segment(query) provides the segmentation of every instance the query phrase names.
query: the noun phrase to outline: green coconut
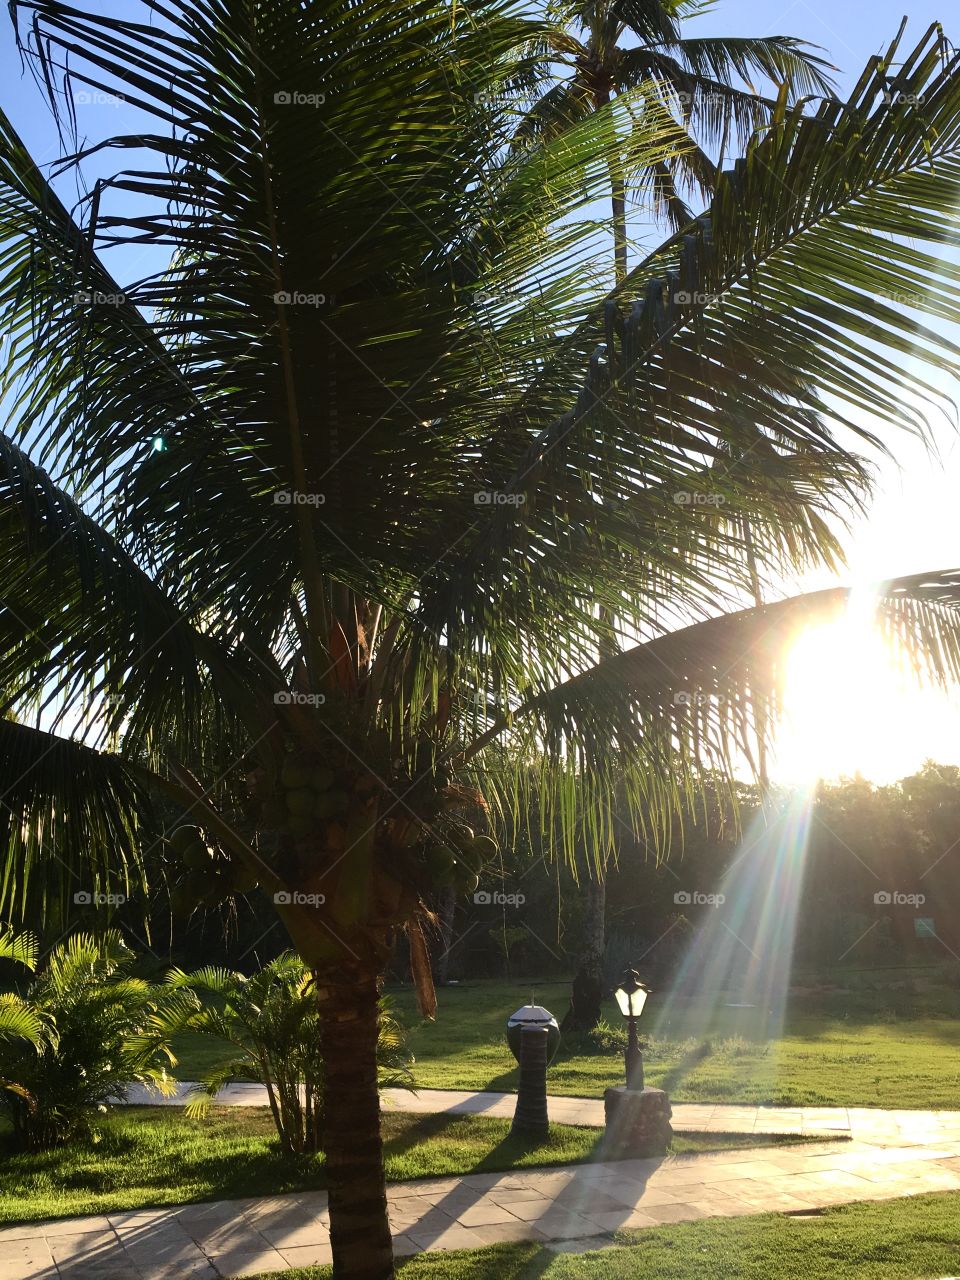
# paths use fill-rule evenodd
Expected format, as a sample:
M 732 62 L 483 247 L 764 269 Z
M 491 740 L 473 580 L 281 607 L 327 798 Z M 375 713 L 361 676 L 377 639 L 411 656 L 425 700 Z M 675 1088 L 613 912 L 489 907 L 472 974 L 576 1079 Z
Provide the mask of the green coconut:
M 289 832 L 296 838 L 302 838 L 311 834 L 315 829 L 315 823 L 311 814 L 292 814 L 287 825 Z
M 196 825 L 188 824 L 177 827 L 170 835 L 168 839 L 171 848 L 177 855 L 182 857 L 187 848 L 192 844 L 198 841 L 202 843 L 203 836 L 200 828 Z
M 315 794 L 310 787 L 302 787 L 286 791 L 286 805 L 290 814 L 296 816 L 309 816 L 313 813 L 315 805 Z
M 427 871 L 432 881 L 438 884 L 444 884 L 452 881 L 456 867 L 456 856 L 454 850 L 444 844 L 431 844 L 426 847 L 424 857 Z
M 457 890 L 465 894 L 471 894 L 475 892 L 479 885 L 479 876 L 469 869 L 458 864 L 454 872 L 454 885 Z
M 238 862 L 232 862 L 229 871 L 229 885 L 232 892 L 243 895 L 254 891 L 258 886 L 259 881 L 256 871 Z
M 479 873 L 486 862 L 481 851 L 476 850 L 472 841 L 459 847 L 457 851 L 457 861 L 474 872 Z
M 260 820 L 262 825 L 270 829 L 278 829 L 284 826 L 287 820 L 287 807 L 285 801 L 280 796 L 270 796 L 263 803 L 260 810 Z
M 323 820 L 343 815 L 348 810 L 350 801 L 349 794 L 339 789 L 335 789 L 321 792 L 315 796 L 314 805 L 314 812 L 319 819 Z
M 293 756 L 288 755 L 284 760 L 281 768 L 280 779 L 282 786 L 287 790 L 310 787 L 313 780 L 313 771 L 310 765 Z
M 470 846 L 471 852 L 475 860 L 479 860 L 481 867 L 493 859 L 499 854 L 499 846 L 496 840 L 488 835 L 481 835 L 474 838 Z
M 195 840 L 186 847 L 181 856 L 181 861 L 186 868 L 198 872 L 203 871 L 209 866 L 211 859 L 210 851 L 202 840 Z
M 186 894 L 188 894 L 192 902 L 195 906 L 201 901 L 209 886 L 213 871 L 190 870 L 184 878 L 181 884 Z
M 321 764 L 315 766 L 312 772 L 311 782 L 314 789 L 320 792 L 329 790 L 334 784 L 335 778 L 333 770 L 327 766 Z

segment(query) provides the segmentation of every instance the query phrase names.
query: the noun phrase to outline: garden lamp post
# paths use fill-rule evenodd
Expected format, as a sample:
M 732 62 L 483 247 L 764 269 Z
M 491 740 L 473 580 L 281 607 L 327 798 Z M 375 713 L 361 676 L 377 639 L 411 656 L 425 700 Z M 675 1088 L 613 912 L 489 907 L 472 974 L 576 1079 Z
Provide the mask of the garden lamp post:
M 641 982 L 635 970 L 627 968 L 624 972 L 620 985 L 614 994 L 621 1012 L 628 1019 L 628 1041 L 625 1054 L 626 1088 L 630 1091 L 642 1091 L 644 1087 L 643 1060 L 637 1036 L 636 1022 L 642 1011 L 650 989 Z

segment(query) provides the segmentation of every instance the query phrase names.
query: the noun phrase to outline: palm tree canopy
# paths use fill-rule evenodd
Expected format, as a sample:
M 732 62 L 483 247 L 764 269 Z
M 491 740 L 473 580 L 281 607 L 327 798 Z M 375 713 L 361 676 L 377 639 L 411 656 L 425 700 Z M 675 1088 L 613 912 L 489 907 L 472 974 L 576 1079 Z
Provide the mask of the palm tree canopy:
M 872 62 L 848 103 L 828 101 L 813 115 L 783 99 L 741 163 L 720 178 L 711 209 L 638 267 L 614 297 L 597 284 L 603 244 L 589 209 L 625 136 L 618 102 L 540 148 L 516 152 L 511 87 L 527 74 L 530 46 L 547 33 L 504 2 L 349 5 L 194 1 L 176 9 L 145 0 L 143 21 L 119 20 L 50 0 L 25 0 L 15 11 L 56 106 L 79 84 L 123 96 L 153 119 L 155 129 L 98 144 L 135 157 L 72 212 L 62 204 L 5 119 L 0 125 L 0 314 L 7 339 L 9 427 L 0 450 L 2 592 L 0 682 L 19 718 L 47 703 L 45 730 L 0 721 L 5 787 L 2 896 L 20 910 L 34 881 L 52 897 L 92 863 L 99 885 L 140 857 L 137 823 L 156 780 L 186 801 L 237 807 L 243 777 L 285 732 L 329 733 L 397 798 L 425 743 L 431 760 L 508 729 L 522 706 L 525 734 L 555 746 L 542 813 L 576 820 L 572 779 L 603 783 L 626 742 L 634 788 L 665 804 L 675 784 L 661 766 L 677 742 L 638 731 L 635 700 L 607 697 L 584 752 L 583 715 L 559 689 L 594 664 L 615 617 L 646 638 L 735 604 L 750 583 L 739 527 L 749 519 L 763 571 L 839 558 L 829 515 L 862 493 L 867 469 L 836 437 L 839 422 L 866 446 L 892 444 L 896 429 L 923 431 L 937 396 L 903 359 L 912 352 L 937 371 L 955 367 L 956 267 L 940 252 L 960 231 L 960 78 L 935 29 L 889 78 L 895 48 Z M 631 165 L 666 163 L 685 143 L 655 103 L 629 135 Z M 105 263 L 113 245 L 143 245 L 169 252 L 169 267 L 136 282 L 116 282 Z M 954 578 L 934 611 L 911 590 L 915 639 L 955 645 Z M 94 704 L 101 714 L 87 735 L 70 728 Z M 318 724 L 296 699 L 324 698 Z M 919 299 L 909 313 L 889 296 L 907 289 Z M 660 700 L 670 705 L 676 677 L 665 671 Z

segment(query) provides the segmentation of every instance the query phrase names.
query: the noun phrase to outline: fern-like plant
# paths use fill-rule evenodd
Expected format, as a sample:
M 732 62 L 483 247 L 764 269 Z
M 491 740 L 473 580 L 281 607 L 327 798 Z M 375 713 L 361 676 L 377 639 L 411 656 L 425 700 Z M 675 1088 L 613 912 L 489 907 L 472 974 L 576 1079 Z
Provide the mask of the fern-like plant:
M 180 1004 L 168 1006 L 171 1032 L 188 1030 L 218 1039 L 224 1046 L 224 1060 L 207 1074 L 188 1102 L 187 1114 L 203 1115 L 222 1087 L 237 1079 L 255 1079 L 266 1087 L 270 1108 L 282 1148 L 291 1155 L 320 1151 L 323 1127 L 323 1068 L 320 1048 L 322 1037 L 316 996 L 310 971 L 294 951 L 286 951 L 250 977 L 222 968 L 206 967 L 189 974 L 176 969 L 167 977 L 170 988 L 181 996 Z M 389 999 L 381 996 L 377 1056 L 379 1081 L 384 1086 L 409 1085 L 411 1056 L 407 1048 L 405 1030 L 391 1013 Z
M 164 1028 L 169 1021 L 162 1006 L 172 998 L 168 989 L 129 975 L 135 956 L 116 931 L 97 937 L 81 932 L 52 948 L 45 965 L 24 991 L 0 994 L 0 1108 L 12 1121 L 15 1139 L 20 1145 L 37 1150 L 55 1146 L 87 1133 L 92 1112 L 114 1098 L 122 1098 L 131 1083 L 149 1084 L 166 1093 L 174 1086 L 165 1069 L 175 1061 Z M 33 966 L 36 960 L 35 942 L 0 933 L 0 955 Z

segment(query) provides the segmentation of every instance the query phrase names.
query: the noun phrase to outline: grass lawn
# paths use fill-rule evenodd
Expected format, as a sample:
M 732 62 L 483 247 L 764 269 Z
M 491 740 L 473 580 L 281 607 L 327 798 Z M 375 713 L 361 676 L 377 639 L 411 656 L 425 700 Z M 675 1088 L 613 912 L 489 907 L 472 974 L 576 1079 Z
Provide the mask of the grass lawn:
M 638 1240 L 636 1244 L 579 1254 L 559 1255 L 532 1245 L 508 1245 L 467 1252 L 424 1254 L 401 1261 L 397 1269 L 404 1280 L 562 1280 L 750 1280 L 910 1280 L 957 1275 L 960 1252 L 960 1194 L 943 1193 L 889 1201 L 838 1207 L 805 1221 L 777 1215 L 708 1220 L 646 1230 L 623 1238 Z M 271 1273 L 274 1280 L 328 1280 L 331 1268 L 319 1267 Z
M 268 1109 L 215 1107 L 204 1121 L 188 1120 L 178 1108 L 138 1107 L 113 1110 L 98 1120 L 99 1140 L 93 1147 L 77 1144 L 46 1153 L 17 1153 L 4 1146 L 5 1136 L 0 1132 L 0 1224 L 197 1201 L 277 1194 L 325 1186 L 323 1157 L 284 1158 L 277 1145 Z M 598 1130 L 557 1124 L 544 1143 L 521 1141 L 509 1136 L 510 1121 L 496 1118 L 388 1113 L 384 1118 L 387 1178 L 392 1181 L 577 1162 L 604 1157 Z M 754 1136 L 678 1135 L 672 1148 L 676 1153 L 762 1145 Z M 779 1143 L 797 1143 L 797 1138 L 779 1138 Z
M 672 1001 L 668 1019 L 655 992 L 650 999 L 640 1027 L 651 1043 L 645 1055 L 647 1083 L 665 1087 L 675 1101 L 708 1101 L 960 1109 L 960 991 L 945 988 L 927 992 L 862 992 L 798 998 L 788 1008 L 782 1033 L 769 1040 L 755 1010 L 709 1006 L 704 1002 Z M 440 990 L 436 1023 L 422 1023 L 408 990 L 394 994 L 395 1010 L 411 1027 L 416 1081 L 425 1088 L 514 1090 L 517 1068 L 504 1040 L 505 1018 L 532 995 L 530 984 L 476 981 Z M 623 1083 L 623 1059 L 616 1047 L 605 1053 L 566 1053 L 562 1047 L 549 1072 L 549 1090 L 554 1093 L 597 1097 L 607 1085 Z M 568 1005 L 568 986 L 560 982 L 536 985 L 535 997 L 561 1018 Z M 188 1079 L 194 1062 L 188 1045 L 179 1073 Z M 612 1003 L 606 1018 L 615 1027 L 623 1024 Z

